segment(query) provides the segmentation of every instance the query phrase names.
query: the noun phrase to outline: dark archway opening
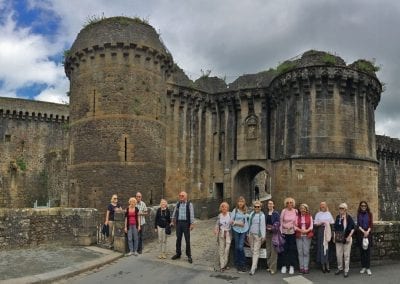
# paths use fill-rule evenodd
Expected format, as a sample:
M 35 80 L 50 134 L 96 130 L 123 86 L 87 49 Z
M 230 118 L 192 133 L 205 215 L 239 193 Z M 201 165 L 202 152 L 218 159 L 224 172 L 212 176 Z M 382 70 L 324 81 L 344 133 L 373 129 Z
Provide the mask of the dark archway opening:
M 267 200 L 271 195 L 271 177 L 269 173 L 263 168 L 256 165 L 248 166 L 241 169 L 236 175 L 234 179 L 232 201 L 235 205 L 236 199 L 240 196 L 244 196 L 248 204 L 257 199 L 262 200 Z M 257 186 L 258 190 L 255 190 Z

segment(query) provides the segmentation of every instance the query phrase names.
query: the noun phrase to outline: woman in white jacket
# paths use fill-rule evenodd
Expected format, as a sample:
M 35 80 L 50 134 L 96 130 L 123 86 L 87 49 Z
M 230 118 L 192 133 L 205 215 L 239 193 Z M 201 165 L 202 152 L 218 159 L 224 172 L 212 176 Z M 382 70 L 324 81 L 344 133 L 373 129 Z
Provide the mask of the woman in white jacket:
M 256 201 L 253 203 L 254 207 L 254 211 L 250 213 L 249 220 L 249 224 L 248 239 L 250 246 L 252 254 L 252 265 L 249 274 L 254 275 L 256 269 L 258 264 L 258 260 L 261 246 L 265 239 L 266 229 L 265 216 L 261 209 L 261 201 Z

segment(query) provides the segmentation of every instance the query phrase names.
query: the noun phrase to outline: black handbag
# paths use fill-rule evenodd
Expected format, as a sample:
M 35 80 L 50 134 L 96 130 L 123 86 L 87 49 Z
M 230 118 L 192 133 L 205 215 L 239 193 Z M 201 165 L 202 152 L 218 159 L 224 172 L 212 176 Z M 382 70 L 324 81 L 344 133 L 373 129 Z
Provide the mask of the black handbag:
M 109 237 L 109 225 L 103 224 L 102 226 L 101 233 L 107 237 Z
M 171 227 L 170 224 L 167 224 L 165 228 L 165 233 L 168 235 L 170 235 L 172 230 L 171 231 Z
M 335 243 L 344 243 L 346 242 L 345 235 L 343 231 L 335 231 Z

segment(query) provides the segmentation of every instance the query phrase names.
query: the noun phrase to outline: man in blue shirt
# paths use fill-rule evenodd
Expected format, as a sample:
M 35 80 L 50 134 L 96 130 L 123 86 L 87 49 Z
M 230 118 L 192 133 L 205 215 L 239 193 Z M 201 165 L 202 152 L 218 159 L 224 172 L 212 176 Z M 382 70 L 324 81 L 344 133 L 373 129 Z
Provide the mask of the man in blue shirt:
M 183 191 L 179 194 L 179 200 L 174 209 L 172 216 L 172 221 L 171 225 L 176 225 L 176 233 L 177 237 L 176 244 L 176 254 L 172 258 L 173 260 L 177 259 L 181 257 L 181 249 L 182 235 L 184 235 L 186 244 L 186 254 L 188 258 L 188 262 L 190 263 L 194 262 L 192 260 L 190 244 L 190 232 L 194 227 L 194 211 L 193 204 L 187 200 L 187 193 Z

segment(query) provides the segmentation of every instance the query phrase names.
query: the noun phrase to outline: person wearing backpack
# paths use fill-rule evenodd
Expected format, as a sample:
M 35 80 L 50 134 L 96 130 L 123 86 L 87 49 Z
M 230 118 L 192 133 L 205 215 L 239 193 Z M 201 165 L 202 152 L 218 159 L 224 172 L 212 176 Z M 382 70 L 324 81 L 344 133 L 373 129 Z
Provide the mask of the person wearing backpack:
M 186 253 L 189 263 L 193 262 L 191 253 L 190 240 L 190 233 L 194 227 L 194 210 L 193 205 L 187 198 L 187 193 L 183 191 L 179 193 L 179 200 L 176 205 L 173 212 L 171 226 L 176 226 L 176 237 L 177 235 L 176 244 L 176 254 L 170 259 L 175 260 L 181 258 L 181 247 L 182 237 L 184 234 L 186 245 Z
M 218 247 L 218 251 L 220 268 L 219 272 L 223 272 L 229 268 L 227 266 L 229 258 L 229 253 L 231 242 L 232 237 L 231 236 L 231 225 L 230 218 L 231 220 L 231 215 L 229 211 L 229 204 L 226 202 L 221 202 L 219 209 L 220 213 L 219 213 L 216 224 L 214 229 L 214 233 L 217 237 Z
M 255 271 L 257 268 L 260 251 L 261 245 L 264 241 L 266 232 L 265 216 L 261 209 L 261 202 L 257 200 L 253 203 L 254 209 L 251 213 L 249 217 L 249 224 L 248 239 L 250 246 L 252 254 L 252 264 L 251 268 L 249 272 L 250 275 L 254 275 Z

